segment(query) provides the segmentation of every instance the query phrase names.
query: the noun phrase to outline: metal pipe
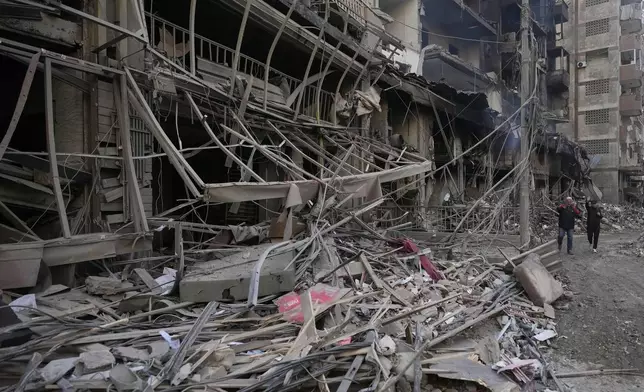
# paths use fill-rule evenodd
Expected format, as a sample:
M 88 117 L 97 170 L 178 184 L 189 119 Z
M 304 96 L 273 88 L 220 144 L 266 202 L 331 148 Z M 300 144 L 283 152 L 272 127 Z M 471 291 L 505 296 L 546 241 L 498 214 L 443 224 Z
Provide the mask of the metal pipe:
M 528 117 L 529 109 L 526 104 L 529 98 L 530 92 L 530 72 L 532 60 L 532 53 L 529 47 L 530 23 L 530 4 L 529 0 L 522 0 L 521 21 L 521 28 L 522 32 L 521 43 L 521 98 L 522 104 L 521 115 L 521 143 L 520 147 L 521 157 L 521 161 L 527 166 L 525 170 L 520 173 L 520 195 L 519 199 L 520 207 L 520 241 L 522 249 L 529 244 L 530 239 L 529 222 L 530 218 L 529 167 L 529 160 L 530 148 L 528 144 L 528 138 L 529 130 Z
M 325 22 L 322 28 L 321 28 L 313 50 L 310 57 L 303 79 L 302 83 L 305 83 L 309 76 L 310 71 L 318 49 L 323 37 L 324 33 L 328 20 L 330 11 L 329 8 L 329 0 L 327 0 L 327 6 L 325 14 Z M 306 92 L 306 86 L 304 86 L 298 97 L 293 119 L 296 120 L 298 116 L 299 110 L 301 106 L 302 99 Z
M 264 72 L 264 90 L 263 109 L 266 110 L 267 108 L 268 79 L 268 78 L 272 57 L 277 44 L 299 0 L 293 0 L 293 1 L 286 15 L 284 20 L 281 25 L 271 45 L 266 61 Z
M 230 83 L 231 83 L 231 89 L 229 93 L 229 98 L 231 98 L 233 94 L 235 86 L 235 82 L 241 47 L 246 26 L 251 6 L 252 6 L 253 0 L 247 0 L 238 35 L 235 52 L 233 57 L 232 72 Z
M 316 96 L 316 110 L 317 116 L 319 119 L 320 107 L 320 97 L 323 83 L 326 76 L 334 59 L 336 54 L 341 46 L 342 42 L 339 40 L 328 61 L 326 66 L 322 74 L 321 78 L 318 82 L 318 86 Z M 346 35 L 348 28 L 348 17 L 343 16 L 344 22 L 343 34 Z
M 191 0 L 190 11 L 189 29 L 190 49 L 190 59 L 191 63 L 190 66 L 192 75 L 196 75 L 196 64 L 195 41 L 195 20 L 197 0 Z
M 259 287 L 261 272 L 262 267 L 266 259 L 271 252 L 279 248 L 289 245 L 289 247 L 295 247 L 299 245 L 299 244 L 303 244 L 306 240 L 302 240 L 295 243 L 288 241 L 275 244 L 271 246 L 262 253 L 260 257 L 257 261 L 253 270 L 250 281 L 249 289 L 249 293 L 248 297 L 247 306 L 250 307 L 257 305 L 257 303 L 259 292 Z
M 49 155 L 50 172 L 52 179 L 54 192 L 56 199 L 56 204 L 58 209 L 61 227 L 65 238 L 71 238 L 71 233 L 66 212 L 66 205 L 63 198 L 60 181 L 56 156 L 54 132 L 53 92 L 51 59 L 45 58 L 45 84 L 44 88 L 45 92 L 46 136 Z

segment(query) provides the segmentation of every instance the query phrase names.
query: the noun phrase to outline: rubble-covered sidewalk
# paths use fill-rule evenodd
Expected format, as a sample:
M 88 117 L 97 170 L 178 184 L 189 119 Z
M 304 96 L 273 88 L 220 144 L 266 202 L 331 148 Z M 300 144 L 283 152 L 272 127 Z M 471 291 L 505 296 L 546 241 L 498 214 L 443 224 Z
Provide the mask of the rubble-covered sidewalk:
M 502 251 L 505 263 L 491 262 L 481 256 L 449 261 L 448 247 L 401 238 L 360 220 L 369 210 L 365 208 L 334 224 L 309 214 L 294 221 L 294 238 L 284 241 L 277 222 L 273 222 L 264 245 L 243 246 L 257 236 L 246 237 L 230 249 L 220 249 L 220 258 L 210 262 L 188 261 L 188 271 L 179 284 L 170 259 L 144 261 L 138 269 L 125 261 L 85 280 L 85 285 L 73 289 L 56 284 L 41 292 L 20 296 L 5 291 L 5 302 L 12 300 L 2 330 L 3 348 L 0 352 L 2 378 L 18 390 L 62 389 L 67 390 L 182 390 L 200 388 L 219 390 L 293 390 L 317 388 L 321 390 L 426 390 L 431 385 L 448 385 L 458 379 L 492 391 L 519 391 L 537 381 L 543 385 L 562 385 L 542 352 L 557 335 L 553 300 L 566 301 L 568 296 L 547 269 L 558 269 L 560 260 L 541 264 L 552 251 L 552 241 L 513 257 Z M 471 329 L 483 323 L 494 323 L 498 334 L 472 338 Z

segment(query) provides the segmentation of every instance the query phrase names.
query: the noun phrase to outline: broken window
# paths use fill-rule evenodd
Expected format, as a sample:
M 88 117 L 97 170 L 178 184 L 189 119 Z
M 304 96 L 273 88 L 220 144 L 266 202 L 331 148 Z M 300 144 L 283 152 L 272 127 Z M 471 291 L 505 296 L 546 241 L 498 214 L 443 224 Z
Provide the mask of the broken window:
M 609 32 L 610 28 L 609 18 L 600 19 L 591 21 L 585 23 L 586 29 L 586 37 L 602 34 Z
M 640 55 L 640 51 L 636 49 L 632 50 L 624 51 L 620 52 L 620 57 L 621 65 L 626 65 L 637 64 L 639 63 Z
M 610 116 L 609 115 L 609 109 L 599 109 L 595 110 L 590 110 L 585 113 L 585 124 L 588 125 L 605 124 L 609 123 Z

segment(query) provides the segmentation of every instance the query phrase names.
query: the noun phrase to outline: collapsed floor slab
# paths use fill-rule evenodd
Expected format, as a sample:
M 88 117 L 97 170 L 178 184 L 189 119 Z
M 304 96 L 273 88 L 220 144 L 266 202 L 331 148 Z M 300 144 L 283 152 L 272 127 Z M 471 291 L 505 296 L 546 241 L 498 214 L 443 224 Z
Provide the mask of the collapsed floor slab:
M 180 282 L 180 296 L 182 301 L 189 302 L 204 302 L 226 300 L 243 300 L 248 298 L 252 273 L 256 262 L 271 244 L 246 248 L 241 252 L 216 260 L 200 264 L 199 268 L 189 271 L 185 278 Z M 295 255 L 294 250 L 290 250 L 285 252 L 277 251 L 274 255 L 267 257 L 262 268 L 259 283 L 259 296 L 265 296 L 290 291 L 294 288 L 296 281 L 294 265 L 289 266 Z

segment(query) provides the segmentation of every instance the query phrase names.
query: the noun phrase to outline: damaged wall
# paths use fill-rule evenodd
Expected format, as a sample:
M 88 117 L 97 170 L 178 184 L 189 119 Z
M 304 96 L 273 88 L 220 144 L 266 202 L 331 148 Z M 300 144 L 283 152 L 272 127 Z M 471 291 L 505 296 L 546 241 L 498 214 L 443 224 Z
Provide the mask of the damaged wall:
M 393 21 L 385 25 L 386 32 L 401 40 L 406 49 L 400 53 L 393 57 L 395 61 L 407 64 L 411 66 L 410 72 L 420 74 L 419 68 L 420 58 L 420 34 L 419 29 L 413 26 L 421 27 L 419 8 L 420 10 L 420 0 L 403 0 L 385 5 L 381 3 L 382 10 L 392 17 Z

